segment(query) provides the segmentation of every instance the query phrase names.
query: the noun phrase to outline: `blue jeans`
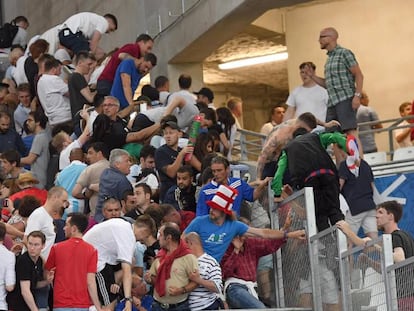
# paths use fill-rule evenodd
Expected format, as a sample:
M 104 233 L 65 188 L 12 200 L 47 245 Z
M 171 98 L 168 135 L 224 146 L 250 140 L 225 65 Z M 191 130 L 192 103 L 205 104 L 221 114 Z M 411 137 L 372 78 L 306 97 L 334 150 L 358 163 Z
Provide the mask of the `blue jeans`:
M 188 302 L 188 300 L 185 301 L 181 303 L 177 305 L 179 306 L 163 308 L 161 304 L 156 301 L 153 302 L 152 307 L 152 311 L 167 311 L 165 310 L 174 311 L 186 311 L 190 310 Z
M 227 287 L 226 294 L 226 300 L 228 303 L 230 308 L 239 309 L 265 309 L 266 307 L 261 301 L 257 299 L 249 293 L 247 286 L 241 284 L 233 283 Z
M 34 296 L 36 301 L 37 307 L 40 309 L 48 308 L 49 289 L 49 285 L 46 286 L 41 288 L 36 288 L 34 292 Z
M 54 311 L 87 311 L 90 309 L 88 308 L 53 308 Z

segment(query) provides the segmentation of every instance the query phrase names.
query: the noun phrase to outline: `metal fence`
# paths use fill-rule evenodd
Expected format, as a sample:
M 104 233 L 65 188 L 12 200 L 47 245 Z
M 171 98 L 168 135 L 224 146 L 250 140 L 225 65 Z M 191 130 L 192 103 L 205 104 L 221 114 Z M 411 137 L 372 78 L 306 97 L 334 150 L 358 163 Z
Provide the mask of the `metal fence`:
M 392 310 L 398 310 L 403 311 L 414 310 L 414 257 L 410 257 L 410 258 L 398 263 L 391 265 L 386 268 L 386 278 L 390 281 L 391 286 L 390 290 L 392 294 L 390 303 Z
M 242 129 L 238 129 L 237 131 L 239 135 L 234 144 L 232 150 L 232 155 L 238 158 L 243 161 L 253 160 L 257 160 L 258 157 L 263 147 L 264 142 L 266 138 L 266 136 L 262 134 L 255 132 L 247 130 Z
M 295 193 L 271 210 L 271 226 L 276 229 L 282 227 L 288 214 L 293 217 L 291 230 L 305 229 L 308 237 L 306 243 L 291 239 L 274 255 L 275 286 L 275 298 L 278 307 L 287 308 L 299 308 L 307 310 L 394 311 L 414 310 L 414 256 L 394 265 L 392 239 L 391 234 L 384 234 L 380 237 L 367 243 L 363 246 L 353 246 L 343 233 L 334 226 L 317 234 L 314 207 L 314 201 L 312 188 L 306 188 Z M 268 197 L 271 198 L 271 190 Z
M 342 298 L 343 310 L 387 310 L 387 293 L 384 277 L 382 273 L 384 263 L 392 249 L 390 235 L 384 235 L 381 237 L 368 243 L 363 247 L 355 247 L 347 249 L 348 240 L 343 239 L 340 245 L 341 253 L 340 259 Z M 337 231 L 339 236 L 343 236 L 341 232 Z
M 312 304 L 309 304 L 309 286 L 306 286 L 305 281 L 314 279 L 309 276 L 310 270 L 309 243 L 305 241 L 300 241 L 289 239 L 285 245 L 274 255 L 275 275 L 275 299 L 279 307 L 300 307 L 308 310 L 312 309 Z M 291 196 L 271 212 L 271 223 L 272 227 L 278 229 L 284 225 L 287 215 L 290 214 L 292 218 L 291 230 L 295 230 L 304 229 L 308 232 L 316 233 L 315 221 L 311 225 L 307 222 L 306 205 L 312 205 L 310 208 L 313 209 L 313 193 L 312 188 L 305 188 Z M 300 291 L 301 286 L 307 290 Z

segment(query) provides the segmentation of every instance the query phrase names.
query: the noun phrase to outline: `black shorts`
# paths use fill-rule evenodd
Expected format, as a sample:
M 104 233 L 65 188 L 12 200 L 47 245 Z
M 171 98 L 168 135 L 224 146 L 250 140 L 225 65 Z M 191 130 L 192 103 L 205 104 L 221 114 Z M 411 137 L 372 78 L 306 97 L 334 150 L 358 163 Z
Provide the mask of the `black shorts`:
M 109 305 L 112 301 L 117 300 L 118 294 L 114 294 L 110 292 L 110 288 L 112 284 L 115 284 L 115 272 L 121 269 L 121 264 L 114 265 L 106 264 L 103 270 L 96 273 L 96 280 L 98 295 L 100 302 L 105 306 Z

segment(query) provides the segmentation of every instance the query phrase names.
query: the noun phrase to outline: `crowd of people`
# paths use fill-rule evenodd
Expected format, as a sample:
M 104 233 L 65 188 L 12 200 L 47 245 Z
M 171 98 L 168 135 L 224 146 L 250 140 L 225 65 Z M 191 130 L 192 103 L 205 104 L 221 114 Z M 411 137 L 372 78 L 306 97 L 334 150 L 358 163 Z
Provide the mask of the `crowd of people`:
M 251 290 L 256 278 L 256 268 L 242 273 L 228 271 L 222 276 L 220 262 L 229 245 L 243 235 L 270 240 L 263 245 L 263 255 L 270 251 L 265 247 L 277 240 L 270 252 L 274 252 L 289 238 L 304 239 L 304 231 L 272 230 L 249 227 L 235 219 L 241 212 L 242 201 L 256 201 L 266 187 L 268 180 L 255 183 L 255 189 L 243 179 L 232 177 L 231 152 L 241 111 L 241 98 L 230 98 L 226 106 L 217 107 L 213 104 L 214 93 L 204 86 L 197 92 L 191 92 L 192 77 L 184 73 L 178 77 L 179 91 L 170 93 L 168 77 L 157 76 L 154 86 L 144 85 L 138 98 L 135 93 L 140 81 L 157 63 L 157 57 L 151 52 L 154 42 L 148 34 L 139 35 L 135 41 L 105 55 L 99 45 L 101 36 L 117 30 L 117 18 L 111 14 L 101 15 L 85 12 L 71 16 L 62 23 L 27 41 L 28 18 L 18 17 L 12 22 L 20 28 L 10 47 L 4 50 L 9 54 L 10 66 L 0 87 L 1 119 L 0 148 L 1 156 L 2 200 L 0 232 L 1 250 L 4 260 L 1 264 L 0 310 L 87 310 L 92 305 L 98 310 L 189 310 L 217 309 L 226 305 L 223 285 L 234 289 L 237 284 L 251 296 L 250 304 L 265 306 Z M 228 305 L 237 307 L 238 300 L 236 292 Z M 253 261 L 257 267 L 258 254 L 252 249 Z M 239 253 L 240 264 L 249 259 Z
M 287 111 L 282 107 L 273 107 L 270 122 L 262 128 L 269 136 L 258 162 L 258 179 L 249 184 L 236 172 L 231 153 L 242 111 L 240 98 L 230 98 L 222 108 L 214 105 L 214 92 L 205 86 L 197 92 L 191 92 L 192 77 L 184 73 L 177 78 L 180 90 L 170 93 L 168 77 L 157 76 L 153 85 L 144 85 L 137 99 L 135 92 L 141 80 L 157 63 L 157 57 L 151 53 L 154 41 L 148 34 L 139 35 L 136 40 L 106 54 L 98 45 L 103 34 L 117 31 L 117 17 L 85 12 L 73 15 L 63 22 L 26 42 L 27 18 L 18 16 L 14 21 L 20 30 L 8 51 L 11 64 L 0 87 L 0 156 L 2 180 L 1 194 L 0 251 L 4 259 L 0 264 L 0 310 L 88 310 L 91 305 L 98 310 L 211 310 L 223 308 L 264 308 L 270 305 L 271 289 L 262 287 L 260 298 L 256 290 L 259 271 L 269 266 L 269 256 L 290 238 L 305 240 L 304 230 L 289 231 L 290 217 L 280 230 L 266 229 L 264 224 L 249 225 L 250 220 L 240 216 L 251 215 L 250 203 L 256 204 L 274 175 L 272 186 L 276 197 L 281 195 L 283 173 L 289 170 L 293 191 L 308 185 L 314 186 L 318 230 L 339 222 L 346 232 L 345 218 L 339 208 L 339 192 L 342 188 L 352 198 L 355 178 L 363 176 L 364 196 L 372 195 L 370 170 L 362 159 L 362 149 L 357 148 L 355 111 L 362 97 L 362 74 L 352 53 L 336 45 L 337 32 L 332 28 L 323 29 L 320 37 L 321 47 L 328 50 L 332 72 L 338 63 L 345 68 L 349 82 L 325 73 L 326 79 L 316 77 L 314 64 L 308 62 L 299 66 L 304 84 L 289 96 Z M 348 154 L 337 152 L 346 160 L 338 171 L 324 148 L 335 142 Z M 320 135 L 311 132 L 318 126 L 340 126 L 349 136 L 339 133 Z M 365 201 L 351 208 L 352 216 L 366 211 Z M 305 107 L 315 98 L 314 110 Z M 337 85 L 346 86 L 346 91 L 337 92 Z M 355 228 L 364 220 L 366 216 L 356 219 Z M 346 56 L 346 65 L 337 60 Z M 373 206 L 369 205 L 371 219 Z

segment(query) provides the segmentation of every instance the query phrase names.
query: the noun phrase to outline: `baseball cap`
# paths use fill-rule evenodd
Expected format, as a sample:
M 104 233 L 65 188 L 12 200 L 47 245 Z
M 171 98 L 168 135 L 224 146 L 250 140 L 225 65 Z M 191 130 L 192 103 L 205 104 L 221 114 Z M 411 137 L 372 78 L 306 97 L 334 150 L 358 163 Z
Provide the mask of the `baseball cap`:
M 197 92 L 194 92 L 194 94 L 198 95 L 202 95 L 206 96 L 209 100 L 211 102 L 212 102 L 214 98 L 214 94 L 211 89 L 204 87 L 202 88 Z

